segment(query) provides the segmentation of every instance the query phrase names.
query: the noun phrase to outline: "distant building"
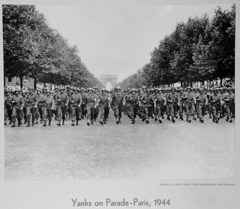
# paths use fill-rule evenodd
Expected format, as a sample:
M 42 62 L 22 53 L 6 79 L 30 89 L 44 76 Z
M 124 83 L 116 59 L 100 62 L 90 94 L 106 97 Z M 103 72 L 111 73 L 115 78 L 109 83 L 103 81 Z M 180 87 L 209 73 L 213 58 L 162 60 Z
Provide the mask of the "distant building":
M 17 90 L 21 90 L 20 82 L 20 78 L 15 76 L 16 77 L 9 77 L 5 76 L 4 86 L 5 88 L 13 91 Z M 28 78 L 24 77 L 23 80 L 23 90 L 25 89 L 29 89 L 29 88 L 33 89 L 34 87 L 34 79 L 32 78 Z M 44 84 L 40 83 L 37 84 L 37 89 L 42 89 L 44 86 Z

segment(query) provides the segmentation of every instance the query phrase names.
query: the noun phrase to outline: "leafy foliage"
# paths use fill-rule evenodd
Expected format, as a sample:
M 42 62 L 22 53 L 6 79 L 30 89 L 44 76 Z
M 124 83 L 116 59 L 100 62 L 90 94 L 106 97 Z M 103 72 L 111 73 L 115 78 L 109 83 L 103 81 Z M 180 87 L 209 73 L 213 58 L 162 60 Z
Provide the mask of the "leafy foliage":
M 224 11 L 219 7 L 215 10 L 215 14 L 212 20 L 209 20 L 208 16 L 189 18 L 186 23 L 182 22 L 178 23 L 174 32 L 164 38 L 152 52 L 150 63 L 146 64 L 142 69 L 141 79 L 145 79 L 141 82 L 148 86 L 158 86 L 166 84 L 172 84 L 179 81 L 184 86 L 189 85 L 193 82 L 203 81 L 227 78 L 234 78 L 235 74 L 235 24 L 236 6 L 232 5 L 231 11 Z M 137 83 L 139 78 L 135 74 L 124 80 L 121 84 L 122 87 L 130 87 Z
M 22 88 L 22 81 L 23 77 L 32 77 L 35 81 L 35 88 L 38 81 L 64 85 L 70 85 L 82 87 L 97 86 L 101 86 L 100 81 L 94 77 L 94 75 L 89 72 L 85 64 L 83 63 L 78 55 L 78 50 L 76 46 L 69 46 L 68 42 L 56 31 L 49 27 L 43 14 L 39 13 L 33 5 L 3 5 L 3 37 L 4 59 L 4 72 L 6 76 L 18 76 L 20 79 Z

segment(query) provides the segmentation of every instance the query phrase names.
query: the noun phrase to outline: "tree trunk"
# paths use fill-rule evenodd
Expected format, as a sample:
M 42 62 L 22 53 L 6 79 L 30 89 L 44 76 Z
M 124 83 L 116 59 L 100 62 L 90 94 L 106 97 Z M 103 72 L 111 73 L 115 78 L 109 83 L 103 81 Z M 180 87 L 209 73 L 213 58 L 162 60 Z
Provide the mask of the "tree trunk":
M 34 90 L 38 89 L 37 88 L 37 78 L 33 78 L 34 80 Z
M 23 85 L 23 76 L 18 77 L 20 78 L 20 88 L 22 91 Z
M 220 87 L 222 87 L 223 79 L 224 78 L 220 78 Z

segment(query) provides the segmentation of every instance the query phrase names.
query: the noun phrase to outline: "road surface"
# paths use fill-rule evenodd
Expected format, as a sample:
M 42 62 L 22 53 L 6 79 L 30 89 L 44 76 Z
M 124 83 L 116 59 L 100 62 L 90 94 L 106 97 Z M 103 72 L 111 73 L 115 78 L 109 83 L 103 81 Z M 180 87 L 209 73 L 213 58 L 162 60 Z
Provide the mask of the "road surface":
M 162 124 L 151 120 L 149 124 L 144 123 L 138 118 L 136 124 L 132 125 L 130 119 L 123 115 L 122 124 L 117 125 L 114 121 L 113 113 L 111 112 L 108 124 L 102 126 L 98 121 L 93 125 L 88 127 L 85 120 L 80 121 L 79 126 L 72 127 L 70 121 L 67 121 L 65 125 L 60 127 L 56 126 L 56 121 L 49 127 L 44 127 L 40 124 L 27 128 L 23 125 L 20 127 L 11 128 L 9 125 L 5 126 L 5 181 L 64 180 L 103 179 L 150 179 L 148 178 L 169 179 L 231 178 L 235 177 L 235 122 L 229 123 L 222 119 L 218 124 L 214 123 L 206 117 L 204 124 L 194 121 L 190 124 L 185 121 L 177 120 L 174 124 L 165 119 Z

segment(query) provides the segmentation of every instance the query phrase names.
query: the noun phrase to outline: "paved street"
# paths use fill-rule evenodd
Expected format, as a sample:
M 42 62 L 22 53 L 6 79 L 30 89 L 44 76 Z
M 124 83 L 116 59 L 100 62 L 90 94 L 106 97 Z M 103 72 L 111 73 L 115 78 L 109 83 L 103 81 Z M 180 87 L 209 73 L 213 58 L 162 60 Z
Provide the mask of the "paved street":
M 230 178 L 235 176 L 235 122 L 231 124 L 222 119 L 219 124 L 215 124 L 206 117 L 204 124 L 194 121 L 190 124 L 179 120 L 174 124 L 164 119 L 163 124 L 151 120 L 149 124 L 144 123 L 138 119 L 136 124 L 132 125 L 130 120 L 124 115 L 121 125 L 116 125 L 111 112 L 109 121 L 107 125 L 101 126 L 98 122 L 89 127 L 86 124 L 86 120 L 80 122 L 79 126 L 72 127 L 69 120 L 65 126 L 57 127 L 55 120 L 51 127 L 44 127 L 40 124 L 27 128 L 23 125 L 22 127 L 11 128 L 9 125 L 5 126 L 5 181 L 50 180 L 70 180 L 93 179 L 134 179 L 151 178 L 168 179 L 185 178 L 189 179 L 210 178 Z

